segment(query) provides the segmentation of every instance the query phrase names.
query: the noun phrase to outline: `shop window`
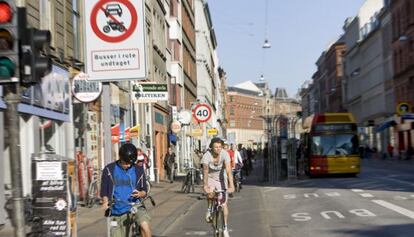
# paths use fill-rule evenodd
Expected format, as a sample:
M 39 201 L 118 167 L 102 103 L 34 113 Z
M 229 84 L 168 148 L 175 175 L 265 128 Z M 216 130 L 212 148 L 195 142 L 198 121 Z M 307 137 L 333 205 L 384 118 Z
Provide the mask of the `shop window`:
M 57 134 L 56 129 L 57 125 L 55 121 L 49 119 L 41 118 L 39 119 L 40 123 L 39 124 L 40 148 L 39 150 L 43 152 L 56 152 L 58 141 L 59 140 Z

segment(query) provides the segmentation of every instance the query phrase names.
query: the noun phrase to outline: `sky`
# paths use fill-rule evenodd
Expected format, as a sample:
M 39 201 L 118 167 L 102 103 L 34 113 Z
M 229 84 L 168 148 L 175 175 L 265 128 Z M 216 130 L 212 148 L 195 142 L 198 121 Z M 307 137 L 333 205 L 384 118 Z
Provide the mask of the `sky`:
M 294 97 L 305 81 L 310 79 L 317 68 L 315 64 L 322 52 L 327 49 L 330 44 L 336 41 L 343 32 L 342 28 L 347 17 L 355 17 L 365 0 L 268 0 L 268 6 L 266 11 L 266 0 L 208 0 L 211 16 L 217 39 L 219 63 L 227 74 L 227 85 L 234 85 L 249 80 L 258 83 L 262 73 L 273 93 L 278 86 L 287 89 L 289 97 Z M 262 48 L 266 35 L 272 47 L 268 49 Z

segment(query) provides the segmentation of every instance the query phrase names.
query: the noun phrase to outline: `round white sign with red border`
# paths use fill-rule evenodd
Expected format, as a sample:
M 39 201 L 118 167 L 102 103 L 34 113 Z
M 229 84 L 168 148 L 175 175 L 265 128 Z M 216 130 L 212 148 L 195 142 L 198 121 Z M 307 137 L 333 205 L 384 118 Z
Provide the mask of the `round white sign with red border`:
M 203 122 L 207 122 L 211 117 L 212 113 L 212 111 L 209 105 L 207 104 L 199 104 L 192 110 L 194 119 L 201 123 Z
M 138 22 L 138 18 L 136 10 L 133 4 L 128 0 L 102 0 L 97 2 L 93 8 L 90 17 L 90 21 L 91 27 L 96 36 L 102 40 L 107 42 L 114 43 L 120 42 L 125 40 L 130 37 L 136 28 Z
M 102 84 L 101 82 L 93 81 L 88 81 L 89 76 L 85 73 L 81 72 L 74 77 L 72 84 L 72 93 L 75 98 L 82 102 L 86 103 L 91 102 L 97 99 L 100 95 L 102 91 Z

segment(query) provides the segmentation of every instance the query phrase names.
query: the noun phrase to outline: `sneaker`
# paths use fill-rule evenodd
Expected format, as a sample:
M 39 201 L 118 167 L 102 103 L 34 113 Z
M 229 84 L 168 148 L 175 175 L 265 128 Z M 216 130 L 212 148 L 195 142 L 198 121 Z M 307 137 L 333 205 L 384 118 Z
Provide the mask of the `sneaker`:
M 209 211 L 207 211 L 205 217 L 205 219 L 207 223 L 211 223 L 212 221 L 211 212 Z
M 229 233 L 227 229 L 226 228 L 223 232 L 223 237 L 229 237 Z

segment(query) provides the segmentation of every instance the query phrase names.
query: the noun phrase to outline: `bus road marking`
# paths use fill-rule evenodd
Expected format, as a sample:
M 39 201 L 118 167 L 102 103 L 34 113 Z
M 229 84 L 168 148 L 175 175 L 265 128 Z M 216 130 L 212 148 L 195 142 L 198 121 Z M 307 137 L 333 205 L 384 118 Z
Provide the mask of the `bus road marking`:
M 363 190 L 361 189 L 351 189 L 351 191 L 356 192 L 363 192 Z
M 361 193 L 360 195 L 363 197 L 367 198 L 374 197 L 372 194 L 368 193 Z
M 408 217 L 412 219 L 414 219 L 414 212 L 410 210 L 404 208 L 393 204 L 385 201 L 383 200 L 373 200 L 371 201 L 379 205 L 394 211 Z

